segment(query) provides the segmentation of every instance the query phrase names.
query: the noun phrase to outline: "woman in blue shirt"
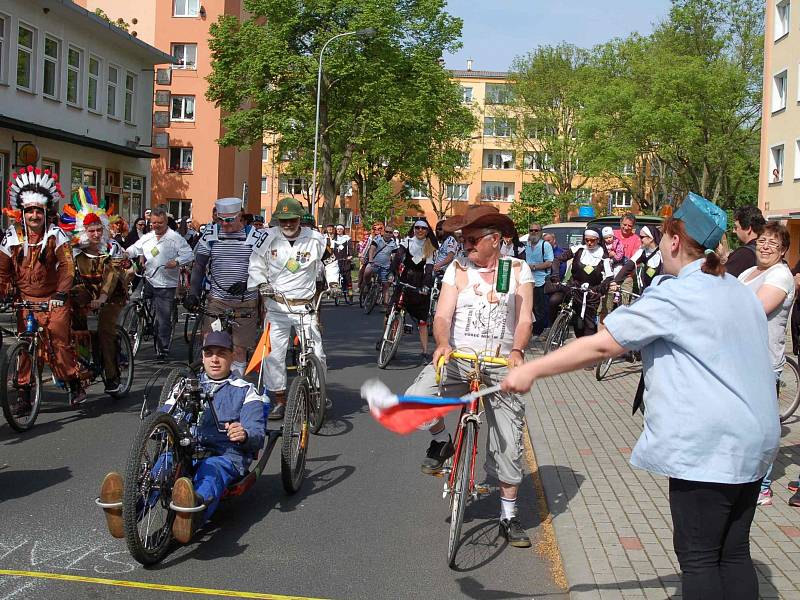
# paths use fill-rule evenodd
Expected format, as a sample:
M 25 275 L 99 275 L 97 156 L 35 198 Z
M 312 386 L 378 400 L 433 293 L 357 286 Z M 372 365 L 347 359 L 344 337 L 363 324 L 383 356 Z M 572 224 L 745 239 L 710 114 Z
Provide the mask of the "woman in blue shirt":
M 749 549 L 749 534 L 761 481 L 778 450 L 780 428 L 774 380 L 769 354 L 766 316 L 758 298 L 725 271 L 714 251 L 727 227 L 726 213 L 698 195 L 690 194 L 672 218 L 665 221 L 660 246 L 665 272 L 674 278 L 657 278 L 636 303 L 613 312 L 605 321 L 607 329 L 512 370 L 502 385 L 507 392 L 527 392 L 536 379 L 570 371 L 628 351 L 642 351 L 646 410 L 643 432 L 630 458 L 633 466 L 669 477 L 670 503 L 674 529 L 674 546 L 682 571 L 684 600 L 757 599 L 758 584 Z

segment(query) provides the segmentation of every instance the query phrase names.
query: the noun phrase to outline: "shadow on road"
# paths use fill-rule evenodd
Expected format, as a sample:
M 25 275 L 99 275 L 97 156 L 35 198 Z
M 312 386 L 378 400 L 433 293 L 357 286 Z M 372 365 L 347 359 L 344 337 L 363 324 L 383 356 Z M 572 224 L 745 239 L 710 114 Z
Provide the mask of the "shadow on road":
M 60 467 L 52 469 L 0 471 L 0 502 L 14 499 L 23 498 L 63 482 L 71 478 L 72 474 L 70 467 Z
M 560 490 L 554 495 L 548 494 L 547 499 L 547 506 L 549 515 L 556 516 L 566 511 L 570 500 L 576 495 L 580 487 L 585 479 L 583 475 L 566 466 L 554 465 L 539 465 L 538 470 L 538 476 L 545 490 Z

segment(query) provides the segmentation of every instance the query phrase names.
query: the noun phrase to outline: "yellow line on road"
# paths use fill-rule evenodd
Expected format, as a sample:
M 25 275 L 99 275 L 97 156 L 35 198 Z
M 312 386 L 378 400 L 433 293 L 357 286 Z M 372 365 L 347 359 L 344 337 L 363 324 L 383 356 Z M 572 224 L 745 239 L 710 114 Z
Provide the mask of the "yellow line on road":
M 100 578 L 46 572 L 0 569 L 0 576 L 25 577 L 31 578 L 61 580 L 62 581 L 151 590 L 199 595 L 244 598 L 267 600 L 323 600 L 298 596 L 279 595 L 266 593 L 251 592 L 182 586 Z
M 526 459 L 530 468 L 537 499 L 537 504 L 541 525 L 541 537 L 536 546 L 537 552 L 549 561 L 551 574 L 555 582 L 563 589 L 568 589 L 568 584 L 552 521 L 552 516 L 548 507 L 543 485 L 539 474 L 538 466 L 526 424 L 523 437 Z

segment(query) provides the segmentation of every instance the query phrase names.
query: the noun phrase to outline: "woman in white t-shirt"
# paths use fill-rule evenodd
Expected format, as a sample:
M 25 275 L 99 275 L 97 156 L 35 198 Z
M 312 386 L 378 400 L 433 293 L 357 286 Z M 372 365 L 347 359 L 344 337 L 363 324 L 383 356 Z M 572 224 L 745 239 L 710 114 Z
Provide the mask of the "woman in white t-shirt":
M 793 276 L 789 267 L 784 261 L 784 257 L 790 246 L 790 236 L 786 227 L 776 222 L 770 222 L 765 227 L 763 232 L 756 240 L 756 266 L 746 270 L 739 275 L 738 279 L 753 290 L 764 307 L 768 322 L 769 350 L 771 362 L 777 381 L 785 364 L 785 338 L 787 325 L 794 298 L 795 288 Z M 760 494 L 758 500 L 758 505 L 772 505 L 771 477 L 771 466 L 763 480 Z

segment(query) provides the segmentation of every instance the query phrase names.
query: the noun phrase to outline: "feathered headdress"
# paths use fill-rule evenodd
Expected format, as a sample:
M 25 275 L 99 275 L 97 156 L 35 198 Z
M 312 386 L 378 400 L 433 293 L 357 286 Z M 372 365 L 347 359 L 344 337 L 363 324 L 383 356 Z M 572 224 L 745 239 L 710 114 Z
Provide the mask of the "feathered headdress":
M 114 209 L 113 203 L 109 205 L 105 199 L 98 200 L 96 190 L 88 187 L 79 187 L 73 193 L 70 203 L 66 205 L 60 218 L 62 229 L 73 236 L 73 244 L 82 245 L 87 244 L 86 228 L 93 223 L 102 223 L 104 230 L 103 242 L 108 241 L 109 224 L 119 219 L 118 215 L 113 215 Z
M 3 209 L 4 213 L 20 221 L 22 212 L 26 207 L 37 206 L 49 213 L 63 196 L 58 176 L 48 171 L 28 166 L 17 172 L 12 172 L 7 188 L 8 207 Z

